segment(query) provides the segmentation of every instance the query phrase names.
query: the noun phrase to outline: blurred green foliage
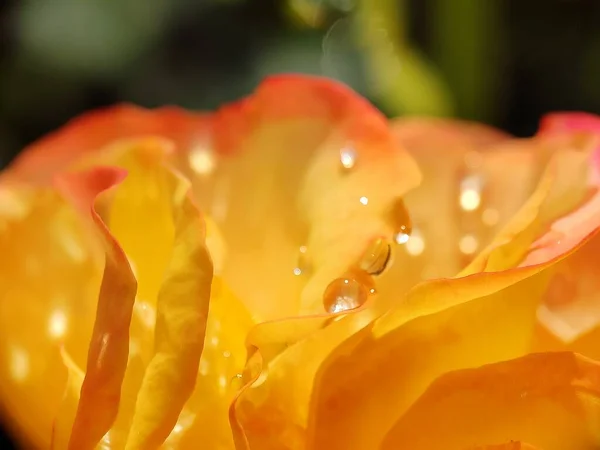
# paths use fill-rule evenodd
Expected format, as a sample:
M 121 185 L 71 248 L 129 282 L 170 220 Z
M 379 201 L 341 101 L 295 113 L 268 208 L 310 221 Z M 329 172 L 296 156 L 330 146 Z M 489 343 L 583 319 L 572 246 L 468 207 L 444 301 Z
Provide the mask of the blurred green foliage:
M 493 123 L 520 134 L 533 132 L 539 115 L 552 109 L 584 109 L 600 112 L 600 2 L 594 0 L 87 0 L 24 0 L 3 2 L 0 7 L 0 157 L 5 164 L 22 146 L 85 110 L 126 100 L 150 107 L 169 103 L 195 109 L 210 109 L 249 93 L 266 74 L 281 72 L 298 72 L 323 75 L 344 81 L 372 101 L 391 117 L 404 114 L 450 115 Z

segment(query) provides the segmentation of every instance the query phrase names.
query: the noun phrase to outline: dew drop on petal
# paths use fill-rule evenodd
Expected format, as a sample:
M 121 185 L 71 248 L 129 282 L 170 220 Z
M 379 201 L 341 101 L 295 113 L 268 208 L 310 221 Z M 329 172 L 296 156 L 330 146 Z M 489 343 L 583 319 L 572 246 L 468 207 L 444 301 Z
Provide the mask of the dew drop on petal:
M 353 147 L 349 146 L 344 146 L 340 151 L 340 161 L 343 169 L 348 170 L 352 169 L 356 163 L 356 151 Z
M 351 278 L 338 278 L 331 282 L 325 290 L 323 297 L 323 303 L 326 311 L 333 313 L 338 313 L 357 308 L 364 304 L 370 292 L 365 285 Z
M 243 376 L 241 373 L 237 373 L 230 379 L 229 384 L 229 389 L 234 392 L 236 392 L 240 390 L 243 386 Z
M 391 258 L 391 247 L 389 243 L 386 239 L 380 237 L 375 239 L 370 243 L 359 262 L 359 268 L 371 275 L 379 275 L 385 270 L 389 263 Z
M 399 244 L 404 244 L 408 242 L 412 232 L 412 223 L 408 212 L 403 200 L 399 199 L 394 202 L 390 213 L 390 217 L 394 232 L 394 241 Z
M 307 252 L 308 252 L 308 248 L 304 245 L 300 246 L 297 260 L 296 265 L 293 270 L 294 275 L 299 276 L 304 274 L 305 275 L 310 274 L 311 266 Z

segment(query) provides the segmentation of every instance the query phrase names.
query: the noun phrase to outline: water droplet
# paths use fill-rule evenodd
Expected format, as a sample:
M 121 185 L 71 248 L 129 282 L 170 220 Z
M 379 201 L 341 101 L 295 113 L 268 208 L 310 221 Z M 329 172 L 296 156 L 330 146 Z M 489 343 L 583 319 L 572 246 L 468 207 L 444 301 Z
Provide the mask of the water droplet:
M 403 200 L 399 199 L 394 202 L 390 214 L 391 221 L 394 231 L 394 241 L 399 244 L 404 244 L 408 242 L 412 231 L 412 223 L 410 217 Z
M 359 263 L 359 267 L 370 275 L 380 275 L 386 268 L 391 258 L 391 245 L 383 238 L 376 238 L 371 242 L 361 258 Z
M 360 307 L 366 300 L 369 292 L 366 286 L 352 278 L 347 277 L 345 278 L 338 278 L 331 282 L 325 290 L 323 298 L 324 308 L 331 313 L 337 313 Z
M 366 206 L 367 204 L 368 206 L 369 200 L 367 197 L 363 196 L 359 198 L 359 200 L 361 204 Z
M 356 160 L 356 153 L 355 149 L 349 146 L 344 146 L 340 151 L 340 160 L 342 167 L 346 170 L 350 170 L 355 166 Z
M 298 259 L 297 260 L 296 265 L 293 270 L 294 275 L 299 276 L 303 274 L 308 274 L 311 269 L 311 265 L 307 254 L 308 250 L 306 246 L 302 245 L 299 249 Z

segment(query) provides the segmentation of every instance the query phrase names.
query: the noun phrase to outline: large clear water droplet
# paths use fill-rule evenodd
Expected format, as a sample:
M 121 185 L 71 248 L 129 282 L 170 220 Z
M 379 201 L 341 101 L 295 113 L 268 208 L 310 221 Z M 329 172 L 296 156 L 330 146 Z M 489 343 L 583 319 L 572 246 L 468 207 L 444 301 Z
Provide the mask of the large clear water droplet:
M 364 304 L 369 294 L 369 290 L 365 285 L 354 279 L 349 277 L 344 277 L 333 280 L 325 290 L 323 297 L 323 303 L 326 311 L 333 313 L 338 313 L 357 308 Z
M 380 237 L 373 240 L 369 245 L 360 260 L 359 267 L 370 275 L 379 275 L 386 269 L 391 259 L 391 247 L 389 243 L 386 239 Z

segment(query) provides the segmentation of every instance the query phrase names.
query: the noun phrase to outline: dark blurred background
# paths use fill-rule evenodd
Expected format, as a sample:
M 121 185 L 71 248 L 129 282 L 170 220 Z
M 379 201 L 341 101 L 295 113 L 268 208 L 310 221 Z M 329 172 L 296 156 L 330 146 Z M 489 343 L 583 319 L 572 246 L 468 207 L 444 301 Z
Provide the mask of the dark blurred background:
M 534 133 L 540 116 L 551 110 L 583 110 L 600 113 L 600 0 L 34 0 L 4 1 L 0 1 L 0 165 L 6 165 L 22 147 L 85 110 L 125 101 L 151 107 L 170 103 L 203 111 L 248 94 L 267 73 L 296 72 L 324 75 L 342 80 L 376 104 L 386 115 L 423 114 L 459 117 L 487 122 L 521 136 Z M 0 449 L 13 447 L 0 432 Z

